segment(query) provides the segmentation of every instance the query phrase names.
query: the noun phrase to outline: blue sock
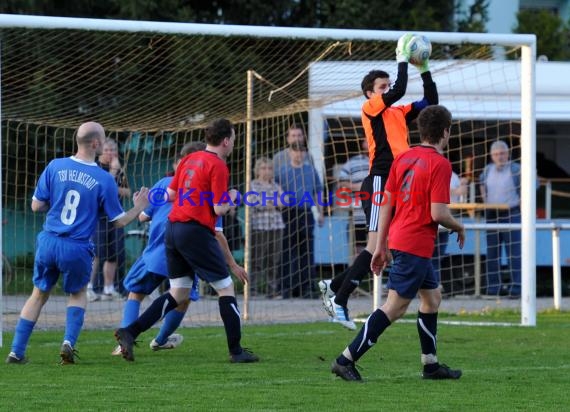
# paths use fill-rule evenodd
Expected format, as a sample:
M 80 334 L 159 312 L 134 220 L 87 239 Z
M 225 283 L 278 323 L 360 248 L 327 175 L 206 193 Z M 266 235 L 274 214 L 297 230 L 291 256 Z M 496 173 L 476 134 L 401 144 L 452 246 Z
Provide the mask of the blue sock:
M 11 351 L 15 353 L 18 358 L 22 359 L 25 355 L 26 348 L 30 337 L 36 322 L 24 319 L 20 317 L 18 321 L 15 329 L 15 333 L 12 344 Z
M 121 328 L 125 328 L 133 322 L 138 318 L 141 302 L 137 300 L 130 299 L 126 301 L 123 312 L 123 317 L 120 326 Z
M 67 307 L 66 322 L 66 326 L 64 336 L 64 341 L 69 341 L 72 347 L 74 347 L 76 343 L 82 328 L 84 321 L 85 309 L 80 307 L 72 306 Z
M 159 332 L 155 339 L 155 340 L 159 345 L 163 345 L 167 342 L 167 338 L 178 328 L 182 321 L 184 317 L 186 312 L 180 312 L 176 309 L 169 312 L 165 317 Z

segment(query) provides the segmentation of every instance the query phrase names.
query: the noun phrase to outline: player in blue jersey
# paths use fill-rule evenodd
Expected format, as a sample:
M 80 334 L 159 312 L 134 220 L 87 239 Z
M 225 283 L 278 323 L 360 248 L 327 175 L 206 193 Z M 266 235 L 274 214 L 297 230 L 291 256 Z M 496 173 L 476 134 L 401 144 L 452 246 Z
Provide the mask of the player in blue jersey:
M 105 137 L 104 129 L 99 123 L 87 122 L 78 127 L 76 139 L 78 148 L 74 156 L 52 160 L 40 176 L 33 197 L 31 207 L 33 212 L 48 212 L 43 228 L 37 237 L 33 281 L 34 287 L 31 295 L 22 309 L 16 327 L 10 353 L 6 359 L 7 363 L 21 364 L 27 362 L 25 354 L 29 339 L 40 313 L 60 275 L 63 279 L 63 290 L 69 295 L 66 316 L 66 325 L 60 353 L 62 365 L 75 363 L 75 345 L 83 325 L 86 303 L 86 286 L 90 278 L 94 248 L 91 240 L 100 214 L 106 214 L 116 227 L 123 227 L 137 217 L 148 204 L 149 188 L 143 187 L 133 195 L 134 207 L 125 213 L 119 201 L 118 190 L 112 176 L 97 165 L 94 158 L 101 153 Z
M 128 361 L 134 361 L 133 347 L 137 336 L 150 328 L 166 314 L 188 299 L 188 295 L 196 275 L 211 285 L 216 291 L 219 297 L 219 310 L 224 326 L 231 363 L 257 362 L 259 358 L 250 351 L 241 347 L 241 321 L 232 278 L 228 272 L 228 247 L 220 247 L 220 242 L 224 242 L 225 238 L 216 238 L 215 225 L 216 219 L 236 207 L 237 190 L 228 190 L 229 171 L 225 160 L 233 149 L 235 140 L 235 129 L 228 119 L 217 119 L 205 129 L 206 150 L 193 153 L 185 157 L 177 168 L 175 175 L 167 190 L 169 198 L 174 201 L 166 224 L 165 243 L 170 285 L 170 290 L 154 300 L 150 307 L 133 322 L 125 328 L 120 328 L 115 331 L 115 337 L 121 348 L 123 358 Z M 248 282 L 247 272 L 234 273 L 242 282 Z M 206 202 L 202 197 L 205 193 L 209 196 Z
M 167 176 L 158 181 L 151 189 L 151 203 L 139 216 L 139 221 L 144 222 L 151 221 L 149 231 L 148 243 L 143 252 L 130 269 L 123 282 L 124 287 L 129 293 L 123 311 L 123 317 L 121 321 L 121 327 L 126 327 L 138 318 L 141 302 L 168 278 L 164 240 L 165 227 L 168 215 L 172 209 L 172 202 L 166 201 L 162 195 L 166 194 L 166 190 L 173 177 Z M 190 302 L 199 300 L 198 283 L 196 277 L 190 292 L 189 300 L 181 303 L 176 309 L 168 313 L 165 317 L 158 335 L 151 341 L 150 346 L 152 350 L 172 349 L 180 345 L 183 339 L 182 335 L 173 333 L 179 326 L 188 308 Z M 173 165 L 175 171 L 180 160 L 188 154 L 200 150 L 204 150 L 206 146 L 204 142 L 193 142 L 184 146 Z M 117 356 L 121 355 L 121 349 L 118 345 L 111 354 Z
M 132 266 L 123 282 L 125 289 L 129 291 L 128 299 L 125 305 L 121 325 L 122 329 L 138 319 L 141 301 L 168 278 L 164 239 L 165 229 L 168 215 L 172 209 L 172 202 L 164 202 L 162 197 L 173 177 L 169 176 L 162 179 L 151 188 L 151 204 L 139 216 L 139 221 L 146 221 L 151 220 L 148 243 L 143 253 Z M 174 349 L 182 343 L 183 335 L 173 333 L 180 325 L 191 301 L 199 300 L 198 280 L 195 276 L 188 300 L 181 303 L 173 310 L 166 314 L 159 332 L 149 345 L 153 351 L 168 349 Z M 218 217 L 215 227 L 216 237 L 223 251 L 228 265 L 233 273 L 245 273 L 245 269 L 238 265 L 232 255 L 223 233 L 222 218 Z M 202 142 L 192 142 L 183 147 L 178 158 L 174 164 L 174 170 L 182 158 L 189 154 L 206 148 L 206 144 Z M 115 357 L 121 355 L 121 348 L 119 344 L 112 353 Z

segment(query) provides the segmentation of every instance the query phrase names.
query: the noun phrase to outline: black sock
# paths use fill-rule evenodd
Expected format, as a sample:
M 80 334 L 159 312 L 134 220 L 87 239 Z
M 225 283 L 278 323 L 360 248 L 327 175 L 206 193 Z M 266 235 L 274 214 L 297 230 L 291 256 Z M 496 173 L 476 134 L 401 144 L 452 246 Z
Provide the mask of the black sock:
M 347 358 L 343 355 L 341 354 L 336 360 L 338 364 L 342 366 L 346 366 L 353 362 Z
M 350 265 L 341 273 L 332 279 L 330 286 L 330 288 L 336 295 L 336 293 L 340 288 L 350 269 Z
M 126 328 L 132 336 L 136 338 L 138 335 L 147 330 L 166 315 L 170 311 L 178 306 L 178 304 L 171 294 L 167 292 L 156 299 L 153 302 L 145 312 L 135 321 Z
M 380 309 L 377 309 L 370 315 L 354 340 L 350 343 L 348 347 L 354 362 L 361 358 L 377 341 L 379 337 L 391 323 L 384 312 Z
M 239 354 L 242 352 L 242 348 L 240 344 L 241 338 L 241 326 L 240 313 L 237 304 L 236 298 L 232 296 L 221 296 L 219 299 L 219 309 L 222 320 L 224 324 L 229 352 L 232 354 Z
M 335 300 L 336 304 L 346 307 L 350 294 L 354 291 L 361 281 L 370 271 L 370 267 L 372 256 L 365 248 L 357 257 L 352 265 L 349 269 L 342 284 L 336 293 Z
M 436 355 L 437 341 L 437 323 L 438 313 L 424 313 L 418 312 L 417 322 L 417 326 L 420 342 L 422 355 Z

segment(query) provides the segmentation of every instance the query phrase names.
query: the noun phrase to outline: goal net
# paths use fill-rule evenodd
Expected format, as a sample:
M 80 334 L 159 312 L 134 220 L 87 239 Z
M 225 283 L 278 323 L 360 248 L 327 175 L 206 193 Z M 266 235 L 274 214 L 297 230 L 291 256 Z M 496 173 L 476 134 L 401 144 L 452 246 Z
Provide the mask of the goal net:
M 130 189 L 152 185 L 171 170 L 172 160 L 186 142 L 203 140 L 203 129 L 213 118 L 226 117 L 236 124 L 236 146 L 229 160 L 231 182 L 245 197 L 235 213 L 224 218 L 224 231 L 238 263 L 246 265 L 252 279 L 249 285 L 236 287 L 244 316 L 251 323 L 326 321 L 315 282 L 336 275 L 351 264 L 366 235 L 358 201 L 338 199 L 339 189 L 358 180 L 342 166 L 362 153 L 363 132 L 360 120 L 361 78 L 372 69 L 385 69 L 394 81 L 397 70 L 393 52 L 400 32 L 317 29 L 296 29 L 63 19 L 22 16 L 0 18 L 2 115 L 2 248 L 3 258 L 2 305 L 5 330 L 11 330 L 32 287 L 35 238 L 42 226 L 44 216 L 32 214 L 29 206 L 37 178 L 50 160 L 75 153 L 75 132 L 79 124 L 90 119 L 102 123 L 110 137 L 118 142 L 119 154 Z M 522 241 L 522 299 L 511 303 L 522 310 L 521 322 L 534 324 L 534 235 L 529 228 L 534 222 L 534 192 L 524 188 L 534 177 L 534 108 L 531 100 L 534 89 L 534 36 L 451 33 L 425 33 L 434 44 L 430 66 L 443 104 L 450 109 L 455 119 L 447 155 L 466 190 L 456 200 L 454 212 L 467 224 L 472 224 L 464 250 L 457 249 L 453 234 L 437 260 L 445 299 L 442 310 L 480 311 L 497 304 L 502 296 L 484 301 L 490 264 L 505 285 L 511 284 L 509 264 L 516 256 L 496 253 L 494 267 L 488 253 L 488 232 L 479 230 L 488 209 L 510 216 L 503 204 L 486 207 L 478 183 L 495 141 L 505 141 L 512 160 L 522 165 Z M 275 156 L 285 149 L 281 161 L 292 162 L 296 152 L 315 174 L 302 180 L 318 192 L 316 208 L 306 199 L 276 196 L 272 214 L 261 211 L 251 195 L 264 166 L 273 166 L 273 175 L 286 192 L 296 192 L 285 183 Z M 122 291 L 121 281 L 144 247 L 147 228 L 135 222 L 125 229 L 115 286 Z M 124 301 L 98 301 L 89 304 L 85 327 L 114 327 L 120 323 Z M 217 302 L 207 285 L 201 285 L 202 299 L 192 304 L 183 324 L 187 326 L 220 322 Z M 367 275 L 348 304 L 354 317 L 370 313 L 381 299 L 382 291 Z M 40 317 L 37 327 L 62 328 L 66 298 L 58 286 Z M 419 72 L 410 64 L 408 90 L 399 104 L 421 99 L 423 94 Z M 306 139 L 304 144 L 289 147 L 287 134 L 295 126 Z M 414 124 L 410 130 L 411 145 L 420 141 Z M 530 310 L 520 306 L 531 299 Z M 269 224 L 275 233 L 263 233 Z

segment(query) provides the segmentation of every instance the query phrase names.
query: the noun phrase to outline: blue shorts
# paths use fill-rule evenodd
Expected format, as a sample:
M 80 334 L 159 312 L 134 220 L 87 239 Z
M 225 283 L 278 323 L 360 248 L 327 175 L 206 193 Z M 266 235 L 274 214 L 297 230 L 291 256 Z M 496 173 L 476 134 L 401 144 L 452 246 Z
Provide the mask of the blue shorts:
M 166 276 L 147 271 L 146 266 L 142 257 L 139 257 L 130 269 L 123 282 L 126 291 L 140 294 L 149 295 L 163 282 L 169 280 Z M 191 301 L 198 301 L 200 296 L 199 291 L 199 282 L 197 278 L 195 278 L 192 288 L 191 288 L 189 297 Z
M 63 274 L 63 289 L 65 293 L 76 293 L 86 286 L 90 279 L 94 254 L 94 246 L 91 242 L 85 241 L 78 241 L 64 237 L 59 237 L 48 232 L 43 231 L 38 234 L 36 242 L 36 251 L 34 265 L 33 285 L 44 292 L 50 291 L 57 282 L 60 274 Z
M 409 299 L 413 299 L 417 294 L 420 289 L 436 289 L 439 285 L 431 263 L 431 258 L 425 258 L 397 250 L 391 250 L 393 258 L 392 266 L 388 277 L 387 288 L 395 290 L 400 296 Z
M 166 253 L 169 276 L 171 279 L 180 278 L 186 276 L 194 277 L 196 275 L 203 280 L 210 283 L 225 279 L 229 276 L 225 259 L 220 246 L 213 232 L 206 227 L 196 222 L 172 222 L 168 221 L 166 225 L 165 238 Z

